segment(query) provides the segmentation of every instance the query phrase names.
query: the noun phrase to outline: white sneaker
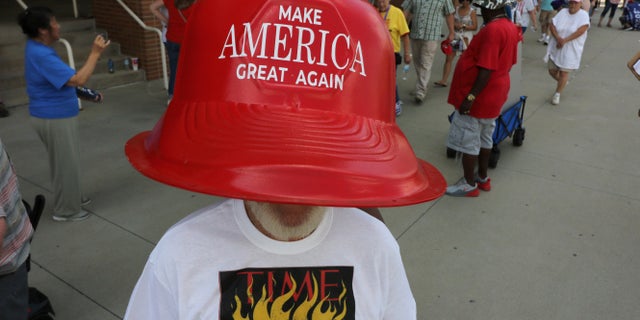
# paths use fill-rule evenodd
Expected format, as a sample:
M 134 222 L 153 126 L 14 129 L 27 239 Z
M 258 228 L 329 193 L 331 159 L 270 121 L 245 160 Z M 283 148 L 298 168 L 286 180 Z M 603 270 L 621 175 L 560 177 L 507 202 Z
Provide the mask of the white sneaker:
M 537 39 L 537 42 L 542 43 L 544 40 L 545 42 L 546 36 L 545 34 L 541 34 L 540 38 Z
M 557 92 L 552 96 L 551 103 L 554 105 L 558 105 L 560 102 L 560 93 L 557 93 Z
M 544 41 L 544 45 L 548 45 L 548 44 L 550 40 L 550 35 L 546 35 Z
M 90 214 L 89 212 L 82 210 L 81 211 L 77 213 L 70 216 L 61 216 L 53 215 L 52 217 L 54 221 L 64 222 L 68 222 L 81 221 L 86 219 L 89 218 Z
M 453 185 L 448 186 L 446 189 L 446 194 L 451 196 L 462 197 L 475 197 L 479 196 L 479 191 L 476 183 L 472 186 L 468 184 L 464 177 L 459 180 Z

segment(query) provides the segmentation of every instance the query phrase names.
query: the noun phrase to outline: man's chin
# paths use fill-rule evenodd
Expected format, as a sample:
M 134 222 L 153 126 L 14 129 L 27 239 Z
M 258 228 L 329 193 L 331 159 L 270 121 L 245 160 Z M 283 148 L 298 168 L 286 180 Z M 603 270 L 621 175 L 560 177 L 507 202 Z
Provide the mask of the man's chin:
M 284 240 L 301 239 L 312 233 L 318 226 L 322 220 L 326 211 L 324 207 L 281 204 L 265 203 L 247 201 L 248 209 L 252 212 L 248 215 L 253 216 L 252 221 L 257 228 L 266 235 L 277 240 Z

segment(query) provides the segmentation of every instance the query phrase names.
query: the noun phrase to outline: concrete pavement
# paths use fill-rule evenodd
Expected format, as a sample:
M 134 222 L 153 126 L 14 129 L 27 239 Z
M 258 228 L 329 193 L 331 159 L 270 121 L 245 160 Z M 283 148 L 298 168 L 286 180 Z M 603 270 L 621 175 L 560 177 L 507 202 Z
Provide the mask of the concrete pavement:
M 498 167 L 490 171 L 493 189 L 473 199 L 445 197 L 429 203 L 406 207 L 382 209 L 388 226 L 398 239 L 419 312 L 418 319 L 470 319 L 493 320 L 532 319 L 640 319 L 640 157 L 638 83 L 626 68 L 626 61 L 640 49 L 639 33 L 594 27 L 590 29 L 581 69 L 573 75 L 558 107 L 548 103 L 555 87 L 541 59 L 546 48 L 535 41 L 537 34 L 527 32 L 523 49 L 523 93 L 527 98 L 525 117 L 526 136 L 522 147 L 513 147 L 509 138 L 500 144 L 502 152 Z M 85 103 L 80 122 L 84 190 L 94 201 L 88 208 L 94 215 L 83 222 L 63 223 L 51 221 L 49 202 L 32 245 L 33 266 L 29 283 L 49 295 L 59 320 L 121 320 L 133 287 L 153 246 L 170 226 L 189 213 L 221 198 L 179 190 L 147 179 L 131 168 L 124 155 L 123 144 L 137 132 L 151 129 L 165 109 L 166 95 L 157 81 L 104 90 L 105 102 L 100 105 Z M 449 125 L 446 116 L 453 110 L 446 103 L 447 88 L 430 88 L 423 106 L 416 107 L 408 94 L 415 79 L 412 71 L 408 80 L 399 80 L 405 111 L 397 120 L 419 156 L 438 167 L 451 184 L 463 174 L 459 161 L 446 158 L 444 143 Z M 31 202 L 37 193 L 51 198 L 51 186 L 45 151 L 29 123 L 28 112 L 25 106 L 11 109 L 12 116 L 0 119 L 0 137 L 10 152 L 19 175 L 23 196 Z M 437 54 L 431 81 L 439 80 L 444 56 Z

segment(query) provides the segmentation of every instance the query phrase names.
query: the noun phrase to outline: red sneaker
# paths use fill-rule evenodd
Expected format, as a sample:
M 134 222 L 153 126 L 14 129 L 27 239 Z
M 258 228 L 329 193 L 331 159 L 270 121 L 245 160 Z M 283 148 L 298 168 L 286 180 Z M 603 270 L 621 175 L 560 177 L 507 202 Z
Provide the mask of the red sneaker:
M 485 191 L 490 191 L 491 189 L 491 179 L 488 177 L 484 177 L 486 178 L 482 179 L 478 176 L 476 176 L 475 181 L 479 189 Z

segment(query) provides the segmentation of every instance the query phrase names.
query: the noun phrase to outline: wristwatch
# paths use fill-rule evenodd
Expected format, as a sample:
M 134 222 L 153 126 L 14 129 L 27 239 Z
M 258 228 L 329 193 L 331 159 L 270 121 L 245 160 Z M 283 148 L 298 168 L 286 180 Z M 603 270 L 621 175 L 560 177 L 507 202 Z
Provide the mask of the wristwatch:
M 475 95 L 474 95 L 471 93 L 470 93 L 466 96 L 466 100 L 471 102 L 475 100 L 476 99 Z

